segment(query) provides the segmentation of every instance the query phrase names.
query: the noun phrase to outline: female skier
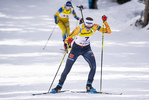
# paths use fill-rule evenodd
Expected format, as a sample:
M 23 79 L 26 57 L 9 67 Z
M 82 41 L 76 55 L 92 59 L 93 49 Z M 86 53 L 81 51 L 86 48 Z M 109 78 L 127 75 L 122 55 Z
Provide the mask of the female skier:
M 61 73 L 61 77 L 57 86 L 50 92 L 55 93 L 56 93 L 60 91 L 65 80 L 72 67 L 72 66 L 76 60 L 78 56 L 82 55 L 87 62 L 88 62 L 90 67 L 90 71 L 89 73 L 87 82 L 86 87 L 87 92 L 96 92 L 96 88 L 95 90 L 92 86 L 92 82 L 93 82 L 96 69 L 96 64 L 93 52 L 92 51 L 90 45 L 90 36 L 92 36 L 96 30 L 109 34 L 111 33 L 111 30 L 107 22 L 106 23 L 107 17 L 105 16 L 106 15 L 102 16 L 102 19 L 106 27 L 107 28 L 102 27 L 97 24 L 95 24 L 93 23 L 93 19 L 91 17 L 87 17 L 82 26 L 79 26 L 75 28 L 69 36 L 65 39 L 65 43 L 71 43 L 73 40 L 74 37 L 74 40 L 72 48 L 68 56 L 65 68 L 62 74 Z
M 63 41 L 66 41 L 64 40 L 68 37 L 66 36 L 69 36 L 70 32 L 70 28 L 68 15 L 73 14 L 74 18 L 77 20 L 79 20 L 79 16 L 78 18 L 77 16 L 73 7 L 72 8 L 72 3 L 69 1 L 67 1 L 65 6 L 63 6 L 58 10 L 54 16 L 55 20 L 55 23 L 58 24 L 58 25 L 62 31 L 62 35 Z M 64 50 L 65 49 L 67 49 L 67 44 L 64 42 Z

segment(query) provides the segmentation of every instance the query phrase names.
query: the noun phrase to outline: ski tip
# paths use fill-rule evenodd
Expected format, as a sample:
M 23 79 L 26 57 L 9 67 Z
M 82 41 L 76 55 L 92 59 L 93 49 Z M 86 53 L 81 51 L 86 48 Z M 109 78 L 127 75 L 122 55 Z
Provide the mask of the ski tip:
M 50 92 L 45 92 L 47 93 L 42 93 L 32 94 L 33 96 L 38 95 L 48 94 Z
M 54 92 L 48 92 L 42 93 L 38 93 L 34 94 L 36 93 L 32 94 L 32 96 L 40 95 L 51 94 L 61 93 L 69 91 L 70 90 L 62 90 L 64 91 Z
M 36 94 L 32 94 L 32 96 L 38 95 Z

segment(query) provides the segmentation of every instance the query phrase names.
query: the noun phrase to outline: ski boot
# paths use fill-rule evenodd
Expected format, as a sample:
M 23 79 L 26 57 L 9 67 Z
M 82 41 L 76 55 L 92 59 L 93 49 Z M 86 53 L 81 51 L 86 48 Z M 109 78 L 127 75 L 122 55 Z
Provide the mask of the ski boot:
M 86 87 L 87 92 L 89 93 L 93 93 L 97 92 L 96 89 L 93 88 L 91 84 L 87 84 Z
M 68 44 L 64 43 L 64 48 L 66 52 L 67 49 L 67 45 Z
M 58 84 L 55 88 L 52 89 L 50 93 L 57 93 L 61 90 L 62 86 L 63 85 Z
M 97 90 L 92 87 L 92 81 L 94 80 L 90 81 L 92 80 L 88 80 L 86 87 L 87 92 L 92 93 L 98 92 L 96 91 Z

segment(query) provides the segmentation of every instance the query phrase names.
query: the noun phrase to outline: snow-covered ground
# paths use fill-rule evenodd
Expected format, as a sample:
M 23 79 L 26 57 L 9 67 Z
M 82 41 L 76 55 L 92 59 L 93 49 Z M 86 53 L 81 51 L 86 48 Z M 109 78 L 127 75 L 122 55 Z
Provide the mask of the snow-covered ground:
M 67 100 L 65 99 L 74 100 L 81 100 L 79 99 L 88 100 L 149 100 L 149 52 L 149 29 L 148 31 L 149 25 L 142 29 L 134 26 L 136 20 L 138 19 L 141 12 L 144 8 L 143 4 L 137 2 L 137 0 L 132 0 L 132 1 L 122 5 L 119 5 L 111 0 L 98 0 L 98 10 L 91 10 L 87 9 L 83 10 L 84 17 L 89 16 L 93 17 L 96 23 L 102 25 L 101 16 L 104 14 L 108 16 L 108 22 L 111 27 L 112 31 L 111 35 L 105 34 L 104 41 L 104 54 L 103 75 L 103 79 L 102 92 L 123 93 L 123 95 L 112 95 L 90 94 L 73 94 L 69 92 L 57 94 L 36 96 L 32 96 L 32 93 L 36 93 L 47 92 L 54 76 L 58 68 L 62 58 L 65 52 L 59 50 L 63 48 L 63 44 L 61 35 L 61 31 L 57 26 L 45 50 L 43 48 L 52 30 L 55 26 L 53 15 L 59 8 L 65 4 L 66 0 L 0 0 L 0 100 Z M 80 56 L 74 65 L 63 87 L 63 90 L 85 90 L 86 83 L 89 70 L 87 62 Z M 92 49 L 95 55 L 97 64 L 97 70 L 94 81 L 93 86 L 99 91 L 100 79 L 101 48 L 101 32 L 96 32 L 93 37 L 91 44 Z M 78 16 L 81 17 L 80 11 L 75 7 L 76 5 L 80 5 L 82 4 L 87 7 L 88 5 L 87 0 L 72 0 L 74 7 Z M 66 56 L 58 75 L 53 86 L 54 87 L 56 86 L 65 65 L 66 60 Z M 77 22 L 71 15 L 70 18 L 71 32 L 76 26 Z

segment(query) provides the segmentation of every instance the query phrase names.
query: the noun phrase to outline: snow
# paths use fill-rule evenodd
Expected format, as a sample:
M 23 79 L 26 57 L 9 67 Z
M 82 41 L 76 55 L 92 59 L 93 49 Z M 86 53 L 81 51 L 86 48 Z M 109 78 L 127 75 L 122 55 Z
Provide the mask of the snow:
M 94 18 L 95 23 L 102 24 L 101 16 L 104 14 L 108 16 L 108 22 L 112 30 L 112 34 L 104 34 L 104 48 L 103 79 L 102 90 L 103 92 L 118 93 L 123 93 L 123 95 L 112 95 L 90 94 L 73 94 L 69 92 L 65 93 L 48 95 L 34 96 L 30 95 L 33 93 L 38 93 L 47 92 L 57 70 L 64 54 L 65 53 L 59 49 L 63 48 L 63 44 L 61 35 L 61 31 L 57 25 L 45 50 L 43 48 L 51 32 L 55 26 L 53 15 L 59 8 L 65 4 L 66 0 L 0 0 L 0 69 L 0 100 L 60 100 L 58 99 L 67 100 L 65 99 L 74 100 L 78 100 L 82 99 L 89 100 L 135 100 L 149 100 L 149 64 L 148 60 L 149 56 L 148 54 L 149 48 L 149 36 L 148 31 L 149 25 L 144 28 L 135 27 L 135 21 L 138 19 L 141 12 L 144 8 L 144 4 L 138 3 L 137 0 L 131 0 L 131 2 L 126 3 L 122 5 L 119 5 L 111 0 L 98 0 L 98 10 L 93 10 L 87 9 L 83 10 L 84 17 L 90 16 Z M 85 87 L 89 70 L 87 62 L 80 56 L 75 63 L 63 87 L 63 90 L 85 90 Z M 93 87 L 99 90 L 100 82 L 100 75 L 101 53 L 101 32 L 96 32 L 93 37 L 91 44 L 92 49 L 96 57 L 97 69 L 93 85 Z M 88 0 L 72 0 L 75 9 L 78 16 L 81 17 L 80 11 L 75 6 L 83 4 L 88 9 Z M 57 77 L 53 85 L 54 88 L 57 84 L 66 62 L 67 55 L 66 55 L 59 72 Z M 70 18 L 71 32 L 76 26 L 77 22 L 71 14 Z

